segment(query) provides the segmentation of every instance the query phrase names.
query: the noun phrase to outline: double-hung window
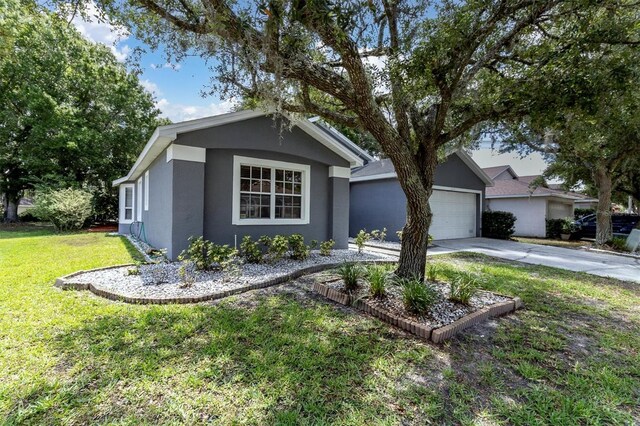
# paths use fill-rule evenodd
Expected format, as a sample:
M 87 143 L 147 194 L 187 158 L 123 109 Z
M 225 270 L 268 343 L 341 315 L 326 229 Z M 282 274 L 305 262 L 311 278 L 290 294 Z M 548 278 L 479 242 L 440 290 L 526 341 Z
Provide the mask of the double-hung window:
M 309 222 L 309 207 L 310 167 L 306 165 L 244 157 L 234 156 L 234 165 L 233 224 L 304 224 Z
M 119 223 L 133 223 L 134 199 L 134 184 L 121 184 L 120 187 L 120 214 Z

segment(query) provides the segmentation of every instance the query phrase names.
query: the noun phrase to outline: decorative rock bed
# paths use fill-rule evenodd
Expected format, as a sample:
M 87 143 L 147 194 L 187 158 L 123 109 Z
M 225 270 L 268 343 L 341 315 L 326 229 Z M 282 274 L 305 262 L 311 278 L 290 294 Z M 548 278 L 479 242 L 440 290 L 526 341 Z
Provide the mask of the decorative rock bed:
M 465 329 L 482 322 L 491 317 L 498 317 L 514 311 L 522 307 L 522 300 L 517 297 L 509 297 L 486 291 L 479 291 L 472 298 L 468 306 L 451 302 L 447 299 L 449 291 L 447 285 L 443 283 L 432 283 L 441 295 L 441 299 L 432 307 L 428 316 L 418 316 L 410 314 L 403 309 L 399 295 L 399 287 L 394 290 L 394 286 L 387 286 L 388 297 L 381 299 L 376 299 L 368 296 L 362 286 L 360 291 L 352 294 L 344 291 L 342 281 L 336 278 L 325 281 L 317 281 L 313 284 L 312 289 L 333 301 L 344 305 L 348 305 L 377 317 L 386 322 L 427 340 L 440 343 L 452 337 Z
M 139 265 L 137 275 L 130 275 L 129 271 L 136 266 L 129 264 L 76 272 L 57 279 L 55 286 L 64 289 L 87 290 L 106 298 L 130 303 L 147 304 L 193 303 L 218 299 L 247 291 L 276 285 L 304 275 L 334 268 L 345 262 L 387 262 L 394 261 L 395 257 L 369 253 L 358 254 L 355 250 L 333 250 L 332 256 L 321 256 L 315 250 L 306 261 L 283 260 L 270 264 L 244 264 L 237 275 L 232 275 L 222 272 L 198 272 L 194 283 L 188 287 L 183 287 L 178 273 L 180 266 L 179 262 Z

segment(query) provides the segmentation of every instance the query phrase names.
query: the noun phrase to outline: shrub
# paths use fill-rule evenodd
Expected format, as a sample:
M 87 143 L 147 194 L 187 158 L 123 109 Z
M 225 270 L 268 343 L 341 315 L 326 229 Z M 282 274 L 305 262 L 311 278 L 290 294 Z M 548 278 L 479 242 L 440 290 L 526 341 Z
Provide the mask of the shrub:
M 310 241 L 310 245 L 309 246 L 311 250 L 315 250 L 318 246 L 319 243 L 317 239 L 316 241 L 315 239 Z
M 435 282 L 437 281 L 438 274 L 440 269 L 437 265 L 433 264 L 429 265 L 426 270 L 426 277 L 428 281 Z
M 31 209 L 24 211 L 18 215 L 19 221 L 22 222 L 37 222 L 38 218 L 33 214 L 32 209 Z M 1 217 L 2 213 L 0 210 L 0 215 Z
M 267 250 L 269 257 L 270 261 L 275 262 L 281 260 L 286 254 L 289 248 L 289 243 L 287 237 L 279 235 L 277 235 L 271 239 Z
M 607 243 L 612 249 L 619 251 L 628 252 L 629 250 L 626 243 L 627 239 L 622 237 L 613 237 L 612 240 Z
M 426 313 L 429 309 L 438 299 L 438 293 L 434 287 L 423 282 L 420 279 L 415 278 L 411 279 L 401 279 L 400 283 L 403 287 L 402 297 L 404 306 L 406 310 L 412 313 L 421 315 Z
M 335 241 L 331 239 L 327 241 L 323 241 L 320 245 L 320 255 L 325 256 L 330 256 L 331 254 L 332 249 L 335 245 Z
M 476 275 L 466 272 L 462 272 L 453 277 L 450 284 L 450 293 L 449 300 L 465 304 L 469 304 L 470 299 L 475 295 L 479 287 L 479 279 Z
M 90 216 L 93 208 L 91 203 L 92 197 L 90 193 L 82 190 L 69 188 L 69 189 L 58 190 L 41 193 L 36 197 L 35 206 L 32 210 L 32 214 L 39 219 L 51 222 L 57 230 L 61 231 L 80 230 Z
M 572 218 L 568 217 L 561 219 L 561 234 L 571 234 L 577 231 L 577 227 Z
M 185 260 L 181 265 L 178 272 L 181 282 L 180 288 L 186 288 L 191 287 L 196 280 L 197 276 L 197 268 L 195 262 L 191 260 Z
M 487 211 L 483 213 L 482 220 L 482 233 L 484 237 L 500 239 L 509 239 L 515 231 L 515 226 L 516 218 L 514 214 L 510 212 L 498 211 Z
M 379 241 L 380 242 L 384 242 L 385 239 L 387 234 L 387 230 L 388 229 L 384 228 L 381 230 L 375 230 L 371 231 L 371 237 Z
M 546 219 L 546 238 L 559 238 L 561 233 L 562 233 L 563 219 Z
M 356 236 L 355 241 L 356 244 L 358 248 L 358 253 L 362 253 L 362 251 L 365 245 L 365 243 L 371 239 L 371 234 L 368 233 L 364 230 L 360 230 Z
M 358 279 L 362 277 L 363 273 L 361 266 L 357 264 L 351 263 L 343 263 L 338 270 L 338 274 L 342 279 L 344 281 L 345 289 L 350 292 L 356 289 L 358 285 Z
M 262 245 L 267 249 L 268 249 L 271 244 L 272 238 L 266 235 L 262 235 L 264 236 L 260 236 L 258 240 L 258 243 Z
M 372 265 L 367 270 L 367 279 L 369 283 L 371 296 L 375 298 L 380 298 L 384 297 L 386 284 L 388 273 L 387 268 L 377 265 Z
M 304 237 L 300 234 L 292 234 L 288 239 L 289 244 L 289 248 L 291 252 L 291 259 L 298 260 L 302 261 L 308 258 L 310 253 L 310 248 L 304 244 Z
M 226 245 L 218 245 L 201 237 L 192 237 L 189 238 L 189 246 L 177 257 L 181 261 L 187 261 L 192 262 L 197 270 L 222 270 L 224 264 L 237 255 L 236 250 Z
M 245 260 L 249 263 L 262 263 L 263 259 L 263 253 L 258 244 L 258 242 L 254 242 L 250 235 L 245 235 L 242 240 L 240 246 L 241 253 Z
M 579 219 L 583 217 L 588 215 L 595 214 L 597 209 L 593 208 L 575 208 L 574 211 L 574 219 Z

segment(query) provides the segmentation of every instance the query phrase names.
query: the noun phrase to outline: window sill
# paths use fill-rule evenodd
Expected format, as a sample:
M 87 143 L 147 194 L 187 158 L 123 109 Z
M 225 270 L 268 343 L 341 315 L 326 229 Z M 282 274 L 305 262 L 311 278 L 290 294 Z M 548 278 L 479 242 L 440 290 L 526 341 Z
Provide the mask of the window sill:
M 309 219 L 238 219 L 232 221 L 232 225 L 244 226 L 245 225 L 305 225 L 309 224 Z

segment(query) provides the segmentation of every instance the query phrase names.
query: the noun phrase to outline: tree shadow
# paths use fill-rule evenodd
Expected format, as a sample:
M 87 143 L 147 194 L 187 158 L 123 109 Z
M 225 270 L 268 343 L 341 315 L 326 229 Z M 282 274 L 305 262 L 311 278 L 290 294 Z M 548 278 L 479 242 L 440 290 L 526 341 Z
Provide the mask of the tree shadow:
M 59 335 L 54 343 L 62 361 L 59 366 L 70 376 L 70 381 L 56 391 L 62 396 L 55 409 L 66 410 L 82 423 L 105 417 L 111 422 L 132 418 L 138 422 L 175 421 L 193 423 L 216 421 L 226 424 L 238 419 L 260 424 L 315 422 L 323 419 L 329 423 L 361 411 L 382 418 L 393 415 L 386 407 L 370 405 L 378 391 L 369 384 L 375 373 L 372 366 L 394 349 L 394 340 L 369 332 L 370 324 L 353 314 L 338 313 L 329 305 L 316 302 L 303 306 L 288 296 L 262 298 L 252 310 L 223 303 L 216 306 L 156 307 L 141 310 L 138 315 L 112 315 L 99 317 Z M 43 385 L 19 402 L 19 406 L 37 407 L 52 398 L 50 386 Z M 36 423 L 52 413 L 15 411 L 9 421 L 31 416 Z M 345 320 L 350 323 L 355 320 L 355 327 L 345 327 Z M 108 406 L 119 406 L 117 411 L 109 410 Z
M 4 223 L 0 222 L 0 240 L 9 239 L 34 237 L 53 236 L 57 235 L 54 228 L 51 224 L 45 223 Z

